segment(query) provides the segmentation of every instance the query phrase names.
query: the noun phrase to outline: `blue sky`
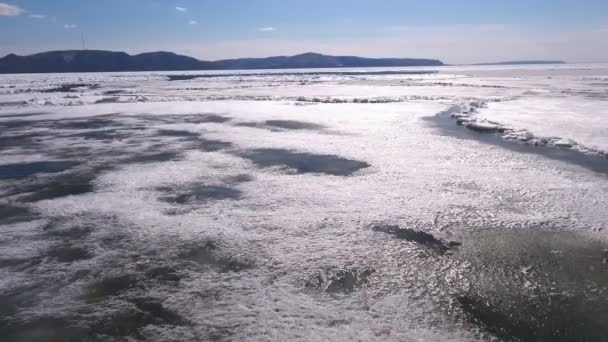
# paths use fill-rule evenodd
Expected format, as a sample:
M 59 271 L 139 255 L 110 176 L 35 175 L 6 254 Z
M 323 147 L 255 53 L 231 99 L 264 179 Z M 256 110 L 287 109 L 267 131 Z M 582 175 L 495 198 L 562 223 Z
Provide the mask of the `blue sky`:
M 574 62 L 608 61 L 608 0 L 431 0 L 319 0 L 299 1 L 277 0 L 67 0 L 0 0 L 0 55 L 12 53 L 24 54 L 48 50 L 81 48 L 81 31 L 89 49 L 120 50 L 135 53 L 147 51 L 168 50 L 210 60 L 223 58 L 293 54 L 310 51 L 332 54 L 348 54 L 375 57 L 420 57 L 439 58 L 449 63 L 467 63 L 500 60 L 529 59 L 562 59 Z

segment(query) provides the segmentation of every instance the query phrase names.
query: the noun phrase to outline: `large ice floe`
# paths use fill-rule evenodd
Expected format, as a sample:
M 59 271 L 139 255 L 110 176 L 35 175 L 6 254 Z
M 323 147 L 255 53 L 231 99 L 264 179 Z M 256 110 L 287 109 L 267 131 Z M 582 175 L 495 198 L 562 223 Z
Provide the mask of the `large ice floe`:
M 289 71 L 11 75 L 0 76 L 0 335 L 3 341 L 409 341 L 604 341 L 608 331 L 608 245 L 606 236 L 608 192 L 608 65 L 464 67 Z

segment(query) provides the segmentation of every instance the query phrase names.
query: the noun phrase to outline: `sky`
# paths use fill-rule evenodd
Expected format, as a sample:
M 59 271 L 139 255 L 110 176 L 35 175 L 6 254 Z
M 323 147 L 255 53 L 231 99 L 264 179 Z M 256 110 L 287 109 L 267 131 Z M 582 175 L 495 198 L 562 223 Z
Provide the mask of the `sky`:
M 556 59 L 571 62 L 608 62 L 608 0 L 306 0 L 102 0 L 0 0 L 0 57 L 9 53 L 26 54 L 50 50 L 81 49 L 84 35 L 86 48 L 136 53 L 163 50 L 189 55 L 204 60 L 244 57 L 260 57 L 276 55 L 292 55 L 305 52 L 372 57 L 387 57 L 436 58 L 451 64 L 460 64 L 511 60 Z

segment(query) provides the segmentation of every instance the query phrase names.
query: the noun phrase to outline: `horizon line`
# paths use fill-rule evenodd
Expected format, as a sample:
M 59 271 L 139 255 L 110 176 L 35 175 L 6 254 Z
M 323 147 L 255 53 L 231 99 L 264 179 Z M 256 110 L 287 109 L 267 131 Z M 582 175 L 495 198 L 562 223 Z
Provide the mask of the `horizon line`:
M 534 64 L 531 62 L 540 62 L 548 64 L 553 64 L 550 62 L 555 62 L 555 64 L 595 64 L 608 63 L 608 61 L 589 61 L 572 63 L 562 59 L 544 59 L 540 58 L 518 59 L 509 59 L 503 60 L 467 63 L 448 63 L 439 58 L 431 57 L 368 57 L 357 55 L 326 54 L 321 52 L 309 51 L 299 53 L 276 55 L 270 55 L 262 57 L 236 57 L 217 59 L 201 59 L 190 55 L 167 50 L 159 50 L 134 53 L 118 50 L 94 49 L 88 49 L 62 49 L 41 51 L 25 54 L 9 53 L 0 58 L 0 60 L 12 55 L 20 57 L 27 57 L 40 54 L 56 52 L 76 52 L 91 51 L 106 52 L 123 53 L 132 56 L 136 56 L 144 54 L 159 53 L 166 53 L 193 58 L 203 62 L 217 62 L 229 60 L 250 59 L 261 59 L 279 57 L 294 57 L 308 54 L 312 54 L 335 57 L 354 57 L 372 59 L 424 59 L 440 61 L 445 66 L 479 66 L 503 63 L 520 63 L 524 62 Z

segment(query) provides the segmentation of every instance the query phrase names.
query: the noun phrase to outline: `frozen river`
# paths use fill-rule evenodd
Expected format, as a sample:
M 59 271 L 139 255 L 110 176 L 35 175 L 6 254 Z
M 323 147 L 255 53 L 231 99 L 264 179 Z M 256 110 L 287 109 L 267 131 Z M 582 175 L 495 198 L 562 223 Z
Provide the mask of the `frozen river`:
M 0 334 L 7 341 L 287 341 L 513 341 L 605 341 L 608 334 L 608 111 L 608 64 L 571 65 L 260 71 L 22 75 L 0 75 Z

